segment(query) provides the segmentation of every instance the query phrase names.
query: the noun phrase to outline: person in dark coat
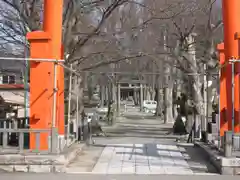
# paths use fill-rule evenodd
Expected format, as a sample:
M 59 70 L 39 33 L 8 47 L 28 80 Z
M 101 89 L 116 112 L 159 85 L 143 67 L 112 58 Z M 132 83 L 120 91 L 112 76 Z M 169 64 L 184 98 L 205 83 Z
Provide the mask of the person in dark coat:
M 177 102 L 176 100 L 177 105 L 177 109 L 178 115 L 173 126 L 173 133 L 181 135 L 183 135 L 187 133 L 184 121 L 183 122 L 183 118 L 187 119 L 187 115 L 186 102 L 186 96 L 182 93 L 181 92 L 181 97 L 178 97 Z

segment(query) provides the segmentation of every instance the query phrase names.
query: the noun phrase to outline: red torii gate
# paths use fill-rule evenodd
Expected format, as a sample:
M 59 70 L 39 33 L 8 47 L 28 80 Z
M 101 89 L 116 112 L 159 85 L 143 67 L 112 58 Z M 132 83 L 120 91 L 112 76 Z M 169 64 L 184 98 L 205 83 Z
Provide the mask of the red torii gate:
M 52 120 L 53 112 L 54 77 L 54 62 L 31 62 L 30 67 L 30 129 L 51 129 L 53 124 Z M 63 0 L 44 0 L 44 12 L 43 31 L 39 31 L 31 32 L 27 34 L 27 38 L 30 43 L 30 58 L 42 58 L 47 59 L 58 60 L 63 59 L 62 46 L 62 20 L 63 4 Z M 57 129 L 59 135 L 64 135 L 64 72 L 62 66 L 57 66 L 57 96 L 56 119 L 55 126 Z M 40 150 L 48 150 L 48 138 L 49 134 L 45 133 L 41 133 L 40 138 Z M 35 141 L 35 134 L 31 133 L 30 136 L 30 149 L 35 149 L 36 144 Z
M 30 70 L 30 129 L 50 129 L 52 124 L 53 90 L 53 63 L 45 62 L 32 62 Z M 30 54 L 31 58 L 63 59 L 61 50 L 62 38 L 62 22 L 63 0 L 44 0 L 44 18 L 43 31 L 37 31 L 28 33 L 27 37 L 30 43 Z M 223 136 L 225 130 L 232 130 L 232 112 L 234 109 L 234 131 L 239 133 L 240 129 L 239 117 L 240 99 L 239 93 L 240 88 L 239 77 L 240 68 L 238 63 L 235 64 L 235 84 L 234 95 L 235 99 L 234 107 L 232 107 L 232 73 L 231 66 L 229 63 L 221 69 L 220 100 L 221 136 Z M 224 45 L 223 43 L 218 46 L 220 53 L 220 63 L 225 64 L 233 57 L 239 58 L 239 37 L 236 33 L 240 32 L 240 0 L 222 0 L 224 28 Z M 59 134 L 64 134 L 64 75 L 63 70 L 59 65 L 57 79 L 58 83 L 57 110 L 57 126 Z M 41 137 L 40 149 L 43 150 L 48 148 L 48 134 L 42 134 Z M 35 147 L 34 135 L 31 134 L 30 146 L 33 150 Z
M 218 47 L 220 58 L 220 63 L 222 66 L 221 70 L 220 85 L 220 135 L 223 136 L 225 131 L 234 129 L 234 132 L 240 132 L 240 119 L 239 115 L 240 101 L 240 94 L 239 96 L 240 90 L 240 66 L 239 62 L 235 62 L 234 67 L 234 94 L 232 94 L 232 70 L 231 65 L 229 62 L 230 59 L 239 59 L 240 52 L 239 40 L 240 36 L 238 34 L 240 31 L 240 0 L 222 0 L 223 19 L 224 27 L 224 43 L 219 44 Z M 232 104 L 232 95 L 234 95 L 234 104 Z M 232 120 L 234 112 L 234 122 Z

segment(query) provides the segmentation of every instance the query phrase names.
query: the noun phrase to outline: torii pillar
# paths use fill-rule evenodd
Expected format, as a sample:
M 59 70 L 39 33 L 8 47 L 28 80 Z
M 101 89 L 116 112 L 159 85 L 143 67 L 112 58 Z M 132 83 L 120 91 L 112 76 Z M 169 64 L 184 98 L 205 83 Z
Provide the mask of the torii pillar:
M 228 131 L 228 119 L 231 119 L 231 108 L 229 113 L 228 111 L 230 110 L 227 108 L 227 99 L 231 99 L 231 93 L 229 97 L 229 94 L 227 93 L 227 89 L 230 85 L 231 87 L 231 80 L 230 82 L 231 77 L 226 77 L 230 75 L 231 75 L 231 66 L 224 66 L 226 62 L 224 61 L 226 60 L 224 50 L 224 43 L 220 43 L 219 45 L 218 43 L 217 49 L 219 53 L 219 62 L 222 67 L 220 70 L 221 71 L 220 82 L 220 122 L 220 136 L 223 137 L 225 131 Z M 232 105 L 230 104 L 229 104 L 230 106 Z M 228 84 L 226 83 L 228 82 Z M 228 78 L 228 81 L 227 80 Z
M 30 129 L 51 129 L 52 125 L 53 104 L 54 68 L 54 62 L 31 62 L 30 65 Z M 31 32 L 27 34 L 27 38 L 30 43 L 30 57 L 35 58 L 54 59 L 58 60 L 62 59 L 62 20 L 63 4 L 63 0 L 44 0 L 44 14 L 43 31 L 39 31 Z M 57 80 L 57 84 L 58 90 L 57 97 L 56 128 L 58 128 L 59 134 L 64 134 L 64 101 L 63 92 L 64 86 L 63 69 L 58 66 Z M 48 141 L 49 133 L 40 133 L 40 150 L 48 150 Z M 30 149 L 36 149 L 36 143 L 35 134 L 31 132 L 30 137 Z
M 239 56 L 239 48 L 238 41 L 235 36 L 237 32 L 240 32 L 240 1 L 238 0 L 222 0 L 223 15 L 224 29 L 224 46 L 225 50 L 226 66 L 226 75 L 222 78 L 226 78 L 226 87 L 225 92 L 226 90 L 226 95 L 222 96 L 219 98 L 225 98 L 224 96 L 226 96 L 227 106 L 228 129 L 233 131 L 232 127 L 234 126 L 234 131 L 238 133 L 240 129 L 239 126 L 239 107 L 240 103 L 239 94 L 240 86 L 239 79 L 240 81 L 239 74 L 239 63 L 235 63 L 235 74 L 234 79 L 235 83 L 234 96 L 234 107 L 232 107 L 232 91 L 231 93 L 232 85 L 231 80 L 232 76 L 231 65 L 228 63 L 229 59 L 233 58 L 238 58 Z M 234 125 L 232 123 L 232 113 L 234 110 Z

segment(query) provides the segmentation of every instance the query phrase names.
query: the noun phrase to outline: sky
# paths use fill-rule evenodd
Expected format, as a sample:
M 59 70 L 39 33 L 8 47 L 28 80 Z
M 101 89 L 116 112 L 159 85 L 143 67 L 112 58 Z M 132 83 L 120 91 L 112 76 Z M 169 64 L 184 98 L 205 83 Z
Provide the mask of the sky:
M 217 0 L 216 3 L 217 5 L 221 7 L 221 1 L 223 0 Z

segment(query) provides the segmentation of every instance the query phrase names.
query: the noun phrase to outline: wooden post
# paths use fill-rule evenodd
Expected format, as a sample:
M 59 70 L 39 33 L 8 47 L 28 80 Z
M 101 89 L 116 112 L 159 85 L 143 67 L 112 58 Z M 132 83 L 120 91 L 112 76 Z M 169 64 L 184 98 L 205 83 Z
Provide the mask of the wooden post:
M 76 111 L 76 124 L 75 129 L 76 135 L 76 139 L 79 140 L 79 133 L 80 135 L 79 128 L 79 123 L 80 125 L 79 116 L 79 94 L 75 95 L 77 96 Z
M 121 85 L 122 84 L 118 83 L 117 88 L 117 116 L 121 115 L 120 114 L 120 110 L 121 96 Z
M 114 81 L 112 84 L 112 89 L 111 96 L 112 94 L 112 99 L 114 102 L 115 104 L 117 99 L 116 96 L 116 89 Z
M 100 93 L 101 95 L 100 100 L 101 100 L 100 103 L 101 101 L 100 106 L 103 107 L 104 107 L 105 95 L 105 89 L 103 85 L 101 85 L 100 88 Z
M 72 91 L 72 70 L 73 68 L 72 63 L 70 66 L 71 70 L 69 78 L 69 82 L 68 95 L 68 107 L 67 122 L 67 131 L 66 135 L 67 143 L 69 142 L 70 132 L 71 112 L 71 107 Z
M 208 114 L 208 79 L 207 70 L 207 66 L 208 65 L 204 64 L 204 73 L 205 71 L 204 80 L 204 108 L 205 112 L 204 113 L 205 117 L 203 118 L 202 125 L 202 132 L 204 132 L 204 134 L 207 130 Z
M 57 102 L 58 106 L 57 111 L 57 123 L 59 138 L 62 140 L 60 141 L 64 141 L 65 129 L 65 110 L 64 95 L 65 87 L 64 89 L 65 84 L 64 79 L 64 68 L 62 66 L 58 66 L 58 77 L 57 86 L 58 92 L 57 90 L 58 95 Z M 61 59 L 64 59 L 64 48 L 62 44 L 61 55 Z
M 224 156 L 227 157 L 231 157 L 232 155 L 233 138 L 233 136 L 232 131 L 225 131 L 224 134 Z
M 107 103 L 108 105 L 109 99 L 109 87 L 107 83 L 105 86 L 105 100 Z
M 140 110 L 142 113 L 143 109 L 143 86 L 141 82 L 140 87 Z

